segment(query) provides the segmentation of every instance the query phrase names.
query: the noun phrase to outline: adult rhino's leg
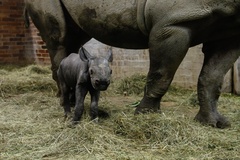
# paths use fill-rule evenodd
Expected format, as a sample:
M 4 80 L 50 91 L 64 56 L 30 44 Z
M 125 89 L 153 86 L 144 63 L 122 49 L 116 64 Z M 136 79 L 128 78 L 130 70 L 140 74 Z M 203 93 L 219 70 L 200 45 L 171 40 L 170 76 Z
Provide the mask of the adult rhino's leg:
M 203 51 L 205 55 L 204 62 L 199 78 L 198 83 L 198 96 L 200 107 L 199 111 L 195 118 L 198 121 L 204 124 L 212 125 L 212 126 L 220 128 L 224 128 L 230 126 L 230 124 L 228 120 L 218 112 L 217 107 L 217 103 L 221 92 L 221 88 L 224 76 L 227 72 L 232 66 L 235 61 L 236 61 L 240 54 L 240 41 L 238 37 L 234 38 L 220 41 L 207 43 L 203 44 Z
M 79 29 L 78 31 L 69 31 L 62 36 L 61 38 L 59 37 L 56 39 L 52 39 L 48 37 L 44 38 L 44 36 L 42 36 L 44 40 L 46 43 L 50 58 L 51 62 L 52 77 L 56 82 L 58 87 L 58 91 L 57 96 L 59 96 L 61 95 L 60 91 L 61 92 L 58 78 L 57 73 L 57 71 L 61 61 L 71 53 L 77 53 L 81 45 L 82 45 L 87 42 L 90 38 L 83 32 Z
M 43 40 L 46 44 L 49 54 L 51 62 L 52 78 L 57 82 L 58 88 L 58 95 L 60 95 L 60 88 L 58 79 L 57 74 L 57 70 L 62 59 L 68 55 L 73 52 L 77 52 L 80 46 L 87 42 L 90 38 L 86 33 L 81 30 L 77 24 L 73 21 L 71 17 L 66 10 L 60 3 L 60 1 L 56 0 L 52 0 L 51 3 L 45 3 L 45 1 L 34 1 L 30 3 L 27 9 L 32 20 L 34 24 L 38 29 Z M 48 7 L 43 6 L 46 4 L 48 4 Z
M 57 71 L 59 66 L 62 59 L 66 57 L 70 54 L 73 53 L 77 53 L 81 45 L 85 44 L 85 43 L 91 39 L 87 34 L 80 29 L 79 28 L 74 30 L 74 29 L 68 26 L 67 30 L 61 38 L 53 40 L 48 38 L 47 37 L 45 42 L 46 42 L 51 62 L 52 77 L 56 82 L 59 90 L 58 91 L 57 96 L 61 95 L 60 91 L 59 80 L 58 82 Z
M 47 46 L 51 62 L 52 77 L 53 79 L 57 84 L 58 89 L 57 96 L 60 96 L 61 94 L 60 84 L 58 79 L 57 72 L 59 66 L 62 59 L 67 56 L 65 47 L 61 45 L 60 46 L 56 46 L 52 47 L 48 45 Z M 46 40 L 46 44 L 48 44 L 47 42 Z
M 46 1 L 48 2 L 37 0 L 33 1 L 26 1 L 26 8 L 34 24 L 37 28 L 38 29 L 43 40 L 46 44 L 49 54 L 52 66 L 51 68 L 53 73 L 52 76 L 55 81 L 57 81 L 58 87 L 59 91 L 60 90 L 57 76 L 57 70 L 61 60 L 66 56 L 66 49 L 64 43 L 64 42 L 66 35 L 66 25 L 64 17 L 64 14 L 61 6 L 60 1 L 56 0 Z
M 150 62 L 150 68 L 148 73 L 146 85 L 144 91 L 144 96 L 139 105 L 135 111 L 135 113 L 156 112 L 160 111 L 160 101 L 162 97 L 166 92 L 168 88 L 179 65 L 183 59 L 186 54 L 189 47 L 189 35 L 188 30 L 178 27 L 173 26 L 171 27 L 167 27 L 162 29 L 156 25 L 152 30 L 150 36 L 149 42 Z

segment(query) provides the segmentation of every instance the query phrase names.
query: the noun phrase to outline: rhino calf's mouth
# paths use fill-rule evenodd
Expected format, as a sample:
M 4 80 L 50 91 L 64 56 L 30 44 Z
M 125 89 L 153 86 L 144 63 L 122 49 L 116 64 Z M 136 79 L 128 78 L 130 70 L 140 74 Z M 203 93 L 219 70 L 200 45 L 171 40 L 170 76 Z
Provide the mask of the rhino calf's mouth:
M 107 90 L 107 89 L 110 84 L 110 80 L 103 80 L 105 81 L 101 80 L 95 80 L 93 84 L 92 83 L 93 88 L 100 91 L 104 91 Z

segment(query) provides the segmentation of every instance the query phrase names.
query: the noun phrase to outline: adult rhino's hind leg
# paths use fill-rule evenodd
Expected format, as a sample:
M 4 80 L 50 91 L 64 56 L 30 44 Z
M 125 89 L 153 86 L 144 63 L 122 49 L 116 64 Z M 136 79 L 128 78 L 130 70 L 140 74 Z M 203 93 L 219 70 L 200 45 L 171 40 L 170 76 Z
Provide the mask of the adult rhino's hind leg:
M 46 44 L 47 50 L 48 50 L 51 62 L 52 77 L 56 82 L 58 87 L 58 91 L 57 96 L 60 96 L 60 87 L 58 79 L 57 72 L 59 65 L 63 58 L 74 52 L 78 52 L 80 46 L 86 43 L 91 38 L 82 30 L 79 27 L 72 19 L 66 10 L 61 4 L 59 0 L 52 0 L 48 7 L 44 7 L 45 2 L 41 1 L 28 1 L 29 5 L 27 9 L 32 20 L 34 24 L 38 29 L 43 40 Z
M 240 42 L 238 37 L 232 39 L 228 39 L 220 41 L 208 43 L 203 44 L 203 51 L 205 55 L 204 62 L 199 78 L 198 83 L 198 96 L 200 107 L 199 111 L 195 118 L 195 119 L 203 124 L 212 125 L 210 126 L 221 128 L 225 128 L 231 126 L 228 120 L 218 112 L 217 107 L 217 103 L 221 92 L 221 88 L 224 76 L 227 72 L 232 66 L 235 61 L 236 61 L 240 54 Z
M 167 91 L 177 69 L 181 62 L 185 56 L 189 47 L 189 40 L 190 34 L 189 36 L 188 30 L 178 27 L 173 26 L 164 28 L 162 29 L 156 25 L 152 30 L 150 36 L 149 42 L 150 62 L 150 68 L 148 73 L 146 85 L 144 91 L 144 96 L 139 105 L 135 110 L 135 114 L 141 113 L 152 112 L 160 112 L 160 101 L 162 97 Z
M 52 77 L 56 82 L 58 87 L 58 91 L 57 96 L 61 96 L 59 82 L 57 75 L 57 71 L 61 61 L 70 54 L 73 53 L 77 53 L 81 45 L 85 44 L 85 43 L 91 39 L 87 34 L 80 29 L 77 29 L 75 30 L 71 28 L 67 28 L 67 30 L 62 37 L 55 40 L 49 39 L 46 40 L 47 47 L 49 52 L 51 63 Z
M 55 82 L 56 82 L 58 90 L 56 95 L 58 98 L 61 94 L 60 84 L 58 79 L 57 72 L 58 68 L 60 64 L 61 60 L 67 56 L 66 51 L 64 46 L 55 46 L 53 47 L 47 44 L 49 43 L 46 41 L 47 46 L 51 62 L 52 77 Z

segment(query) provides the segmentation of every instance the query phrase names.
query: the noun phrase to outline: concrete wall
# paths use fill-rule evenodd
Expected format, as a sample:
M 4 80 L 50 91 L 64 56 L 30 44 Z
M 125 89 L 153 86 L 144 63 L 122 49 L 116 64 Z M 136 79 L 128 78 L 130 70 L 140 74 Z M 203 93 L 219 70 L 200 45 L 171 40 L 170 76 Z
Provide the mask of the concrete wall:
M 240 95 L 240 57 L 234 65 L 233 70 L 233 93 L 238 94 L 236 95 Z
M 129 50 L 117 48 L 113 48 L 113 64 L 112 62 L 113 76 L 115 78 L 120 78 L 130 76 L 137 73 L 143 74 L 147 74 L 149 67 L 149 54 L 148 50 Z M 189 49 L 189 50 L 183 61 L 179 67 L 175 75 L 174 79 L 172 83 L 173 84 L 187 88 L 196 89 L 198 78 L 202 65 L 204 56 L 201 51 L 202 45 L 198 45 Z M 95 55 L 103 55 L 107 53 L 109 46 L 103 44 L 93 39 L 83 46 L 91 53 Z M 225 77 L 224 83 L 222 88 L 224 92 L 232 92 L 232 70 L 230 70 Z
M 113 76 L 114 78 L 118 78 L 130 76 L 134 74 L 135 73 L 142 73 L 146 74 L 148 70 L 149 64 L 148 54 L 148 50 L 131 50 L 118 48 L 112 47 L 113 57 L 112 68 L 114 72 L 113 71 Z M 92 54 L 95 55 L 105 55 L 110 47 L 99 42 L 94 39 L 93 39 L 83 46 Z

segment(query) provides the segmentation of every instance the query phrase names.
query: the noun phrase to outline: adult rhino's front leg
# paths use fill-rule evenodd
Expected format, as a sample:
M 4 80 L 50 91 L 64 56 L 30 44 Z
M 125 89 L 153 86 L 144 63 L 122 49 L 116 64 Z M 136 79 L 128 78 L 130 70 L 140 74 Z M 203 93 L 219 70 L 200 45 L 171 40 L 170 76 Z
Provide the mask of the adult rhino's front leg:
M 166 92 L 168 88 L 179 65 L 185 56 L 189 46 L 189 35 L 188 31 L 182 28 L 178 27 L 166 27 L 161 30 L 161 26 L 155 25 L 151 32 L 149 41 L 150 63 L 150 67 L 144 92 L 144 96 L 139 105 L 136 109 L 134 113 L 156 112 L 160 112 L 160 101 L 162 97 Z
M 224 76 L 227 72 L 232 66 L 235 61 L 236 61 L 240 54 L 240 40 L 237 36 L 236 38 L 221 40 L 223 41 L 219 41 L 208 43 L 203 44 L 203 51 L 205 55 L 204 62 L 199 78 L 198 83 L 198 96 L 200 107 L 199 111 L 195 118 L 198 121 L 204 124 L 210 125 L 214 127 L 223 128 L 230 126 L 230 124 L 228 120 L 218 112 L 217 107 L 217 103 L 221 92 L 221 88 Z

